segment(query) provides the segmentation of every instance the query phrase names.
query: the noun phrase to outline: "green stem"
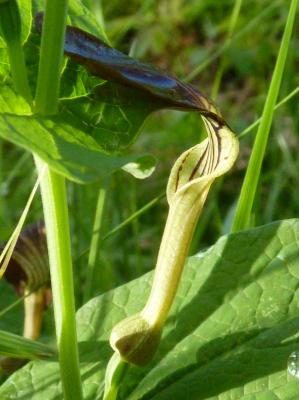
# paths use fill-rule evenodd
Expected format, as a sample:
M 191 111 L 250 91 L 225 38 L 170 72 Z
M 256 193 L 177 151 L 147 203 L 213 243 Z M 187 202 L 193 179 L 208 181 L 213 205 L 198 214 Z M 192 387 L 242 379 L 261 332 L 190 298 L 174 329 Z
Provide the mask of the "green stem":
M 94 222 L 91 243 L 88 260 L 87 274 L 86 279 L 86 284 L 84 292 L 84 303 L 90 298 L 91 294 L 92 285 L 94 274 L 94 270 L 99 251 L 100 235 L 101 228 L 105 203 L 106 193 L 106 188 L 101 188 L 99 191 Z
M 35 156 L 35 160 L 38 171 L 46 169 L 40 185 L 46 226 L 52 288 L 58 352 L 64 399 L 69 400 L 81 400 L 83 396 L 80 375 L 75 318 L 75 310 L 73 276 L 71 256 L 69 220 L 68 214 L 65 181 L 64 177 L 51 170 L 42 160 Z M 41 50 L 36 98 L 36 111 L 42 114 L 52 114 L 58 111 L 58 98 L 64 41 L 68 0 L 47 0 L 41 44 Z
M 73 278 L 70 245 L 69 223 L 65 182 L 64 177 L 50 170 L 49 166 L 45 166 L 44 162 L 35 156 L 36 165 L 39 172 L 45 168 L 44 176 L 40 184 L 47 235 L 52 290 L 58 351 L 62 383 L 65 400 L 78 400 L 82 399 L 82 389 L 80 375 L 76 331 Z
M 63 56 L 66 19 L 68 0 L 48 0 L 46 3 L 46 7 L 43 24 L 41 43 L 41 50 L 38 74 L 37 88 L 36 93 L 36 112 L 43 114 L 54 114 L 57 112 L 60 83 L 60 78 Z
M 285 63 L 286 58 L 290 42 L 296 11 L 298 0 L 292 0 L 290 6 L 289 12 L 274 71 L 263 112 L 261 122 L 259 126 L 249 163 L 246 173 L 232 226 L 232 232 L 247 228 L 249 225 L 250 217 L 260 175 L 263 160 L 274 113 L 275 106 L 279 91 Z
M 14 85 L 19 94 L 25 98 L 31 106 L 32 104 L 32 97 L 28 81 L 27 72 L 21 39 L 21 20 L 18 7 L 16 0 L 10 0 L 8 1 L 0 2 L 0 24 L 1 32 L 6 42 L 12 77 Z

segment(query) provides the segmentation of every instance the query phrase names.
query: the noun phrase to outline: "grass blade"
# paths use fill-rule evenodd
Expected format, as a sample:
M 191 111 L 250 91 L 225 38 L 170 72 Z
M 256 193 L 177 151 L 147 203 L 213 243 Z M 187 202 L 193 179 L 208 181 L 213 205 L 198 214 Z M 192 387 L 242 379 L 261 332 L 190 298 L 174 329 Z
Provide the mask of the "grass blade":
M 101 239 L 100 232 L 103 219 L 106 195 L 106 188 L 102 187 L 99 191 L 94 222 L 90 248 L 89 253 L 86 279 L 83 299 L 84 303 L 88 301 L 91 295 L 92 283 L 93 282 L 95 265 L 98 257 L 100 243 Z
M 9 357 L 26 359 L 45 358 L 50 358 L 55 355 L 55 351 L 50 347 L 42 343 L 35 341 L 27 339 L 21 336 L 4 331 L 0 330 L 0 354 Z
M 263 160 L 266 148 L 273 117 L 282 77 L 293 28 L 296 12 L 297 4 L 297 0 L 292 0 L 290 6 L 289 12 L 274 71 L 260 123 L 249 162 L 245 177 L 232 226 L 232 233 L 250 226 L 250 217 L 255 197 Z

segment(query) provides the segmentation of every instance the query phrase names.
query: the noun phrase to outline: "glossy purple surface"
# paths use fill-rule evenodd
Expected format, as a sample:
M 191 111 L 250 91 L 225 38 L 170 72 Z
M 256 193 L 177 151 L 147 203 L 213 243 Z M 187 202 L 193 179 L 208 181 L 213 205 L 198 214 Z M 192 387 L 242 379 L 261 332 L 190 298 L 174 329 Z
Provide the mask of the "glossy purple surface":
M 113 81 L 123 85 L 133 87 L 149 94 L 150 94 L 152 101 L 155 97 L 159 103 L 166 108 L 179 108 L 187 110 L 196 110 L 222 124 L 223 120 L 210 108 L 210 102 L 205 97 L 196 87 L 181 81 L 167 73 L 167 72 L 149 64 L 142 63 L 123 53 L 111 47 L 98 38 L 76 27 L 67 26 L 65 41 L 65 54 L 73 60 L 83 65 L 94 75 L 106 80 Z M 42 25 L 42 14 L 36 14 L 36 27 L 40 32 Z

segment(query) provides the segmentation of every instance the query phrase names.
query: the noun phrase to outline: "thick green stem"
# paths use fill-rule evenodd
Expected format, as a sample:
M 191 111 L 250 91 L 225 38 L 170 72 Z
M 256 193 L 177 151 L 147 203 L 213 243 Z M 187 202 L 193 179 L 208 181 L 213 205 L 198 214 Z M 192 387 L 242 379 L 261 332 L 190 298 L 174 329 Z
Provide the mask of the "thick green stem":
M 51 170 L 42 160 L 35 156 L 36 167 L 39 171 L 45 168 L 45 173 L 40 185 L 44 212 L 48 246 L 52 289 L 59 360 L 64 398 L 66 400 L 79 400 L 83 398 L 82 393 L 76 332 L 74 294 L 73 276 L 71 255 L 69 222 L 65 181 L 64 177 Z M 67 0 L 47 0 L 44 21 L 36 98 L 36 112 L 43 114 L 52 114 L 57 112 L 64 41 L 67 10 Z
M 250 217 L 255 197 L 266 147 L 274 113 L 275 106 L 279 91 L 285 63 L 294 23 L 298 0 L 292 0 L 290 6 L 289 13 L 284 32 L 271 82 L 263 112 L 261 122 L 259 126 L 243 184 L 232 227 L 232 233 L 250 226 Z
M 47 235 L 54 309 L 58 352 L 64 396 L 66 400 L 78 400 L 82 399 L 82 391 L 79 366 L 75 319 L 75 312 L 73 278 L 70 245 L 69 222 L 68 216 L 65 180 L 62 176 L 54 172 L 39 159 L 35 157 L 36 164 L 39 171 L 45 168 L 44 176 L 40 184 Z
M 36 96 L 36 112 L 43 114 L 54 114 L 57 112 L 60 83 L 60 78 L 63 56 L 66 18 L 68 0 L 48 0 L 46 3 L 46 7 L 42 31 L 41 48 L 38 77 Z

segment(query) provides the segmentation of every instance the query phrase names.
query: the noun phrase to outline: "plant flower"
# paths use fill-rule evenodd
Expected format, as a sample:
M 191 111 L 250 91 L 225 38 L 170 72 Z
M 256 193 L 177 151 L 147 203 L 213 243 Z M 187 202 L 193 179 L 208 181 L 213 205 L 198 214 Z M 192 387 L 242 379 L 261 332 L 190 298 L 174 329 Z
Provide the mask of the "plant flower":
M 208 110 L 201 114 L 208 134 L 206 139 L 183 153 L 176 161 L 171 171 L 167 187 L 167 198 L 169 206 L 169 211 L 160 247 L 150 295 L 142 311 L 121 321 L 113 328 L 110 339 L 111 346 L 121 357 L 124 361 L 138 365 L 145 365 L 151 360 L 158 346 L 164 324 L 176 294 L 189 248 L 196 225 L 211 186 L 215 179 L 230 170 L 238 154 L 238 141 L 225 122 L 215 109 L 205 98 L 201 97 L 201 102 L 206 101 Z

